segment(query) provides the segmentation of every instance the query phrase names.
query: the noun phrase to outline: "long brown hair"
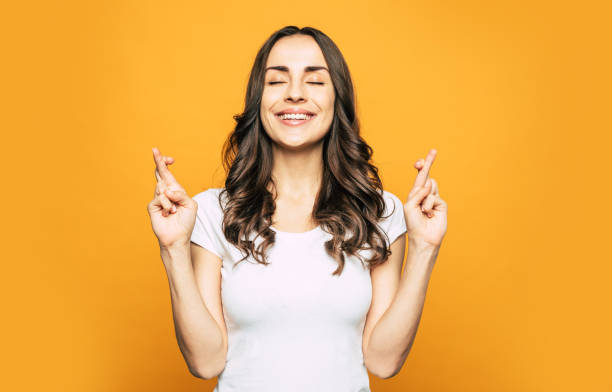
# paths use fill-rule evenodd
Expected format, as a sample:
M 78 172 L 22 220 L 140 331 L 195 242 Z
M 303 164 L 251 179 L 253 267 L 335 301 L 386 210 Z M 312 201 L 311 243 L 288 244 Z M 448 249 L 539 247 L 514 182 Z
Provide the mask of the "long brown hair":
M 271 49 L 280 38 L 296 34 L 308 35 L 314 38 L 321 49 L 328 66 L 335 92 L 334 115 L 330 128 L 323 140 L 323 175 L 312 213 L 313 218 L 332 238 L 325 243 L 326 252 L 340 264 L 332 275 L 341 275 L 345 261 L 344 251 L 347 255 L 355 255 L 363 262 L 367 262 L 357 253 L 361 249 L 371 249 L 370 268 L 385 261 L 391 255 L 387 236 L 377 225 L 385 210 L 382 186 L 377 167 L 370 163 L 372 148 L 360 137 L 360 127 L 356 112 L 353 86 L 348 67 L 341 52 L 332 40 L 322 32 L 311 27 L 286 26 L 272 34 L 257 53 L 249 78 L 243 113 L 234 115 L 236 125 L 223 146 L 223 165 L 226 173 L 225 188 L 220 194 L 220 200 L 225 192 L 227 202 L 224 206 L 223 232 L 227 240 L 238 248 L 244 255 L 241 262 L 251 254 L 258 263 L 267 264 L 266 251 L 275 241 L 275 232 L 270 228 L 275 206 L 273 194 L 267 189 L 269 185 L 275 186 L 271 176 L 273 165 L 272 142 L 263 127 L 259 113 L 264 84 L 266 62 Z M 263 239 L 258 246 L 249 236 L 252 232 Z

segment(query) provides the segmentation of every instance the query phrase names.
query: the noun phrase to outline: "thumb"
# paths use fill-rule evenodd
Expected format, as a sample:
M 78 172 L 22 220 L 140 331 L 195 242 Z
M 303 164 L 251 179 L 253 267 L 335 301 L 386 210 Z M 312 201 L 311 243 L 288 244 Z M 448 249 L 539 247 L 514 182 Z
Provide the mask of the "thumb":
M 409 202 L 410 207 L 416 207 L 421 204 L 424 199 L 426 198 L 430 191 L 432 186 L 432 182 L 431 179 L 427 179 L 427 180 L 423 187 L 422 187 L 417 191 Z

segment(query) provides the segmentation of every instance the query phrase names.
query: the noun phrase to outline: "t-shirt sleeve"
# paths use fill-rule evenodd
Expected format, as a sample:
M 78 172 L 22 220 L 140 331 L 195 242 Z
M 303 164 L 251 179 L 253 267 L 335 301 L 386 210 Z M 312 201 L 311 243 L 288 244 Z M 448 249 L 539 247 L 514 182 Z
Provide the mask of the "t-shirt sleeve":
M 384 190 L 384 198 L 386 205 L 384 216 L 389 216 L 381 220 L 380 225 L 383 230 L 387 235 L 389 239 L 389 245 L 393 243 L 400 235 L 404 234 L 407 230 L 403 207 L 403 204 L 397 196 L 390 192 Z
M 223 259 L 226 252 L 224 244 L 226 240 L 222 231 L 223 211 L 219 203 L 218 198 L 219 192 L 214 187 L 194 195 L 192 199 L 196 201 L 198 205 L 195 224 L 191 236 L 190 241 L 210 251 Z

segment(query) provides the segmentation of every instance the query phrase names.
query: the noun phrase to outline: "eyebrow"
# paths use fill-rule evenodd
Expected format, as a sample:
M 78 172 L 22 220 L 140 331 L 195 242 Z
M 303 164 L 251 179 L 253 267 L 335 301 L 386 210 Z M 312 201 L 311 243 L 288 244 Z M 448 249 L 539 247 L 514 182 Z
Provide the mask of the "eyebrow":
M 326 67 L 322 66 L 307 66 L 304 68 L 304 72 L 314 72 L 320 70 L 326 70 L 329 74 L 329 70 Z M 270 66 L 265 69 L 265 73 L 269 70 L 276 70 L 284 72 L 289 72 L 289 70 L 287 66 Z

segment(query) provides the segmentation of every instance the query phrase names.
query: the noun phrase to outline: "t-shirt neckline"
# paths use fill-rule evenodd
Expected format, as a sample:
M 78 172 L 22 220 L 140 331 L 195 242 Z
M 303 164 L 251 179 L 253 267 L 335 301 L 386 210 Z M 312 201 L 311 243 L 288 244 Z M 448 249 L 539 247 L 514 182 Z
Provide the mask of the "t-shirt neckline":
M 270 225 L 270 229 L 271 229 L 276 232 L 277 235 L 288 237 L 298 238 L 310 236 L 315 234 L 321 230 L 321 226 L 320 225 L 316 227 L 315 228 L 305 232 L 290 232 L 282 231 Z

